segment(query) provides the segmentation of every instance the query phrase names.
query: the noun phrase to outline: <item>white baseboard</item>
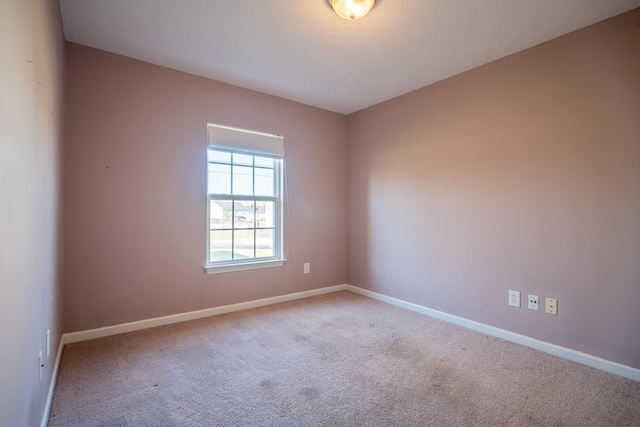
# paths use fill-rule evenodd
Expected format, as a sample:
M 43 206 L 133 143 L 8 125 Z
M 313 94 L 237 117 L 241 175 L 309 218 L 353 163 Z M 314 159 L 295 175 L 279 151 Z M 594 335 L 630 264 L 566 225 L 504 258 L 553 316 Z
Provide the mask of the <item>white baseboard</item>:
M 334 286 L 316 289 L 290 294 L 235 304 L 205 309 L 189 312 L 148 319 L 88 330 L 63 334 L 65 344 L 93 339 L 150 328 L 160 326 L 192 320 L 238 311 L 270 305 L 319 295 L 334 292 L 346 290 L 347 285 L 338 285 Z
M 496 337 L 519 344 L 591 367 L 640 382 L 640 369 L 624 365 L 571 349 L 563 347 L 488 325 L 439 311 L 357 287 L 350 285 L 346 285 L 346 290 L 423 314 Z
M 64 346 L 64 336 L 62 336 L 59 342 L 58 349 L 52 374 L 50 381 L 45 407 L 43 415 L 41 422 L 41 427 L 47 427 L 54 392 L 59 368 L 62 354 Z

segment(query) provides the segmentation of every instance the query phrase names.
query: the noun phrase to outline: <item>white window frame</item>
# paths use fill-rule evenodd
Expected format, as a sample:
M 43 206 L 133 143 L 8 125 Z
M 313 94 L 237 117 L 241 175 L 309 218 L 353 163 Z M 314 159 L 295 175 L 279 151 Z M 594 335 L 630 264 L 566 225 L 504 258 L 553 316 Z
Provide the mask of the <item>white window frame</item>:
M 264 196 L 224 194 L 210 193 L 207 187 L 207 206 L 206 253 L 205 270 L 207 274 L 231 272 L 281 266 L 285 263 L 283 243 L 283 204 L 284 200 L 283 183 L 283 156 L 282 137 L 275 135 L 208 123 L 209 144 L 207 150 L 212 150 L 237 154 L 265 157 L 270 157 L 274 159 L 274 196 Z M 249 258 L 211 262 L 210 229 L 210 208 L 212 200 L 245 201 L 274 201 L 274 256 L 270 257 Z M 232 215 L 232 226 L 231 230 L 235 230 L 235 215 Z M 258 230 L 254 222 L 254 233 Z M 255 172 L 255 163 L 253 167 Z M 277 138 L 276 142 L 273 138 Z

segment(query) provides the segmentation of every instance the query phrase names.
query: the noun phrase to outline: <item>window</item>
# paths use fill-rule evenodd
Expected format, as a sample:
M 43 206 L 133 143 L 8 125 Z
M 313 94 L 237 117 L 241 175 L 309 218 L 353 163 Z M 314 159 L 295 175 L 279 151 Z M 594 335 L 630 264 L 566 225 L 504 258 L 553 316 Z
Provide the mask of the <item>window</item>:
M 282 245 L 282 138 L 276 136 L 209 124 L 208 171 L 207 190 L 208 194 L 207 258 L 206 271 L 211 273 L 277 266 L 284 264 Z

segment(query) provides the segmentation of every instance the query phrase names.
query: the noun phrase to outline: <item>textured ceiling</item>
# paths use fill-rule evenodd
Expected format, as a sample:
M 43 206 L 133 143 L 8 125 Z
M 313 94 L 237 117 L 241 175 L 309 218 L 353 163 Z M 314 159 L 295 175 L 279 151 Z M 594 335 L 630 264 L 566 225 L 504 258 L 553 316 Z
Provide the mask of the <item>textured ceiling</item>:
M 460 73 L 640 6 L 640 0 L 380 0 L 368 15 L 358 21 L 347 21 L 334 14 L 325 0 L 59 0 L 66 40 L 337 112 L 348 114 Z

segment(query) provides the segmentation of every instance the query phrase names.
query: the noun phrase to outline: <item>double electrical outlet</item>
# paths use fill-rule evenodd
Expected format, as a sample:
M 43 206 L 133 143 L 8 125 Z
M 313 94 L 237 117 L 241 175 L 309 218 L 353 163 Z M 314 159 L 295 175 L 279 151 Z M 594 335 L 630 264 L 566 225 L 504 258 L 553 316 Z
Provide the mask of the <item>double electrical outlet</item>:
M 545 298 L 545 312 L 553 315 L 557 315 L 557 299 L 553 298 Z M 511 290 L 509 292 L 509 305 L 520 308 L 520 292 Z M 530 294 L 528 296 L 528 309 L 539 311 L 539 296 Z

